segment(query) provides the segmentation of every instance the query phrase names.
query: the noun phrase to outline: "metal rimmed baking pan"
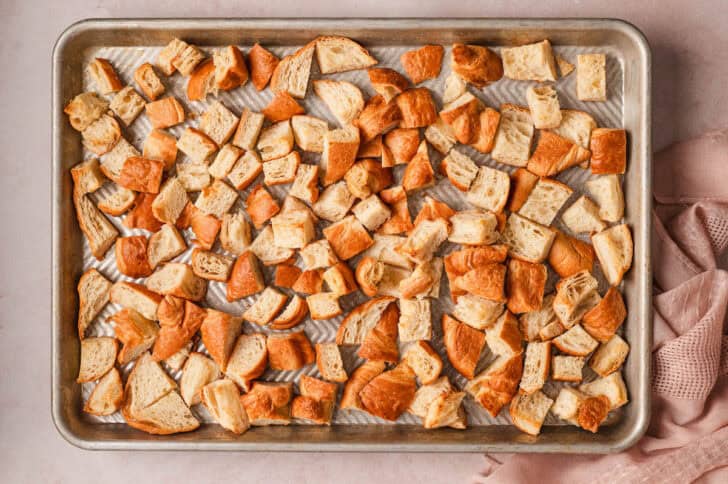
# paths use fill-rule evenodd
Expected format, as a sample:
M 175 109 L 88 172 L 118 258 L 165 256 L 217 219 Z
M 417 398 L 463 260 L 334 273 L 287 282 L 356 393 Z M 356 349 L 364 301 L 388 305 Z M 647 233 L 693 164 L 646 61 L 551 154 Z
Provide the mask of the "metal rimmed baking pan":
M 650 217 L 651 207 L 650 90 L 650 53 L 646 40 L 636 28 L 620 20 L 534 19 L 254 19 L 86 20 L 70 26 L 60 37 L 53 53 L 53 229 L 52 410 L 54 421 L 61 434 L 76 446 L 91 449 L 358 451 L 533 452 L 607 453 L 631 446 L 645 431 L 649 420 L 651 317 Z M 623 332 L 632 349 L 623 371 L 631 400 L 609 424 L 593 435 L 570 425 L 546 425 L 538 438 L 522 434 L 503 417 L 492 419 L 476 416 L 467 430 L 425 430 L 413 420 L 404 419 L 394 425 L 368 419 L 357 421 L 338 416 L 331 427 L 300 425 L 255 428 L 237 437 L 214 425 L 204 425 L 193 433 L 160 437 L 147 435 L 113 419 L 102 422 L 82 414 L 84 388 L 74 382 L 78 369 L 79 342 L 76 334 L 77 298 L 75 286 L 82 271 L 90 265 L 82 235 L 77 226 L 71 196 L 72 183 L 69 168 L 85 157 L 79 137 L 62 114 L 65 103 L 87 86 L 83 67 L 91 56 L 104 54 L 118 64 L 136 65 L 175 36 L 203 47 L 233 44 L 248 47 L 257 41 L 282 55 L 320 35 L 347 35 L 367 46 L 383 64 L 396 66 L 399 53 L 429 42 L 448 46 L 454 42 L 476 43 L 495 47 L 522 44 L 548 38 L 572 63 L 579 52 L 605 52 L 608 57 L 609 100 L 606 104 L 577 102 L 573 93 L 574 74 L 565 79 L 563 106 L 584 109 L 593 114 L 600 126 L 623 127 L 629 132 L 629 164 L 624 179 L 626 206 L 625 221 L 632 227 L 635 246 L 633 267 L 625 279 L 623 290 L 629 313 Z M 494 89 L 486 88 L 481 96 L 489 106 L 508 101 L 525 104 L 525 84 L 509 81 Z M 242 95 L 222 100 L 239 111 L 239 103 L 259 102 Z M 139 147 L 140 141 L 134 128 L 126 136 Z M 450 194 L 434 190 L 435 197 L 448 199 Z M 308 112 L 326 117 L 314 104 Z M 123 80 L 130 82 L 129 72 L 120 68 Z M 486 155 L 477 161 L 492 163 Z M 416 214 L 417 202 L 410 207 Z

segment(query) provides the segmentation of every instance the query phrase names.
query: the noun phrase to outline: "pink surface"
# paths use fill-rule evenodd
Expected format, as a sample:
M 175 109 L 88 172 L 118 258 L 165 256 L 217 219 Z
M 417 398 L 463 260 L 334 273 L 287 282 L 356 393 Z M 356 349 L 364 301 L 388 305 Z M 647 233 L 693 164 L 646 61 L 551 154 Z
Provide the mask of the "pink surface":
M 314 483 L 330 481 L 353 483 L 466 482 L 483 466 L 483 457 L 476 454 L 417 455 L 413 454 L 272 454 L 84 452 L 69 445 L 57 434 L 51 421 L 49 400 L 50 246 L 50 158 L 50 58 L 53 41 L 68 24 L 89 17 L 195 16 L 238 17 L 269 16 L 428 16 L 432 17 L 513 16 L 621 17 L 634 23 L 647 34 L 653 49 L 654 109 L 654 140 L 656 149 L 714 128 L 728 127 L 728 95 L 724 87 L 728 68 L 728 34 L 725 29 L 728 15 L 724 0 L 668 1 L 635 1 L 595 2 L 559 0 L 518 5 L 511 1 L 460 1 L 324 0 L 304 2 L 155 0 L 34 2 L 27 0 L 0 0 L 0 65 L 4 66 L 0 81 L 0 144 L 2 152 L 0 220 L 4 223 L 0 256 L 0 477 L 3 482 L 172 482 L 178 480 L 194 482 L 283 482 Z

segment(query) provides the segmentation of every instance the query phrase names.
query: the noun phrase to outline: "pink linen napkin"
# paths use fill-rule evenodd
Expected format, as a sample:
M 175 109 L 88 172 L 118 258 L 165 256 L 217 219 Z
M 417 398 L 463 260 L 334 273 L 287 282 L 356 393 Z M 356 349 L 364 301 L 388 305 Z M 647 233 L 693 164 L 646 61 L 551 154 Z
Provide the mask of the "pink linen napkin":
M 653 395 L 652 420 L 646 435 L 633 448 L 619 454 L 600 456 L 546 455 L 486 455 L 486 468 L 473 479 L 475 483 L 589 483 L 612 482 L 626 483 L 649 482 L 679 483 L 694 482 L 728 482 L 728 335 L 724 324 L 728 302 L 728 272 L 719 268 L 718 260 L 728 246 L 728 130 L 706 134 L 702 137 L 675 145 L 657 154 L 654 163 L 654 195 L 656 202 L 653 234 L 654 310 L 653 372 L 652 389 Z

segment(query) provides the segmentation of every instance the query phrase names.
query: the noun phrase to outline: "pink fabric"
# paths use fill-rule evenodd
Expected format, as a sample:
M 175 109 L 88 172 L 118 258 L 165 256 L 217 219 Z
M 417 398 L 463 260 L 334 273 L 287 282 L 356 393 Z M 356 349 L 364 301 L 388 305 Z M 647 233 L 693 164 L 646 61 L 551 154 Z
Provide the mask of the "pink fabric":
M 488 455 L 483 472 L 473 480 L 478 483 L 618 482 L 622 483 L 653 482 L 728 482 L 728 339 L 725 323 L 728 300 L 728 272 L 719 268 L 717 261 L 728 246 L 728 131 L 720 131 L 673 146 L 656 155 L 654 166 L 654 194 L 658 204 L 655 209 L 653 241 L 654 295 L 653 390 L 652 421 L 647 433 L 634 447 L 620 454 L 600 456 L 543 455 Z

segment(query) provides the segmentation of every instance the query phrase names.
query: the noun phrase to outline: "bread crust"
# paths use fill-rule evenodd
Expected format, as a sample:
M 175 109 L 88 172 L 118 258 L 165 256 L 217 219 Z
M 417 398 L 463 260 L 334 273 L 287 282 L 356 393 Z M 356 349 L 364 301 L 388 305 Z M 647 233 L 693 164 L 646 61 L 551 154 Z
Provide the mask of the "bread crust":
M 391 212 L 391 216 L 377 230 L 378 234 L 392 235 L 397 234 L 407 233 L 414 227 L 412 223 L 411 217 L 408 206 L 407 196 L 405 190 L 400 186 L 396 186 L 388 189 L 382 190 L 379 195 L 382 200 L 389 205 Z
M 323 229 L 323 233 L 339 259 L 344 260 L 348 260 L 372 246 L 374 242 L 367 231 L 353 215 L 349 215 L 340 221 L 330 225 Z
M 352 409 L 365 410 L 361 401 L 359 394 L 364 387 L 372 380 L 385 371 L 386 363 L 382 361 L 366 361 L 354 371 L 350 377 L 344 388 L 340 404 L 340 409 Z
M 190 341 L 200 328 L 207 314 L 207 310 L 198 306 L 190 301 L 167 295 L 160 303 L 157 310 L 157 318 L 161 327 L 154 344 L 152 354 L 155 361 L 162 361 L 172 356 Z
M 590 164 L 592 173 L 597 174 L 622 174 L 626 171 L 627 153 L 627 138 L 626 131 L 622 129 L 599 128 L 592 130 L 590 144 L 591 157 Z
M 351 195 L 356 198 L 365 199 L 374 193 L 378 193 L 388 186 L 392 184 L 393 180 L 392 169 L 383 167 L 378 161 L 371 159 L 366 159 L 358 162 L 353 165 L 344 176 L 347 188 Z
M 397 96 L 396 101 L 402 115 L 402 120 L 399 127 L 406 128 L 415 128 L 426 127 L 436 122 L 437 118 L 436 108 L 430 92 L 427 88 L 422 87 L 408 89 Z
M 152 269 L 149 263 L 147 253 L 147 248 L 148 238 L 142 235 L 136 236 L 122 237 L 117 239 L 115 247 L 116 263 L 118 270 L 123 274 L 133 278 L 147 277 L 152 273 Z
M 508 299 L 507 306 L 510 311 L 517 314 L 537 310 L 541 307 L 544 295 L 544 291 L 547 278 L 547 269 L 544 264 L 532 263 L 523 261 L 516 259 L 511 259 L 508 264 L 507 290 L 508 294 Z
M 78 282 L 77 289 L 79 300 L 78 320 L 77 323 L 79 339 L 84 339 L 86 329 L 109 300 L 112 283 L 94 268 L 90 268 L 83 273 Z
M 402 186 L 407 193 L 422 189 L 434 185 L 435 179 L 434 172 L 429 157 L 427 143 L 424 139 L 420 145 L 415 155 L 407 165 L 402 180 Z
M 468 379 L 472 379 L 481 353 L 486 342 L 485 334 L 465 324 L 446 314 L 442 318 L 442 324 L 443 342 L 447 353 L 448 359 L 456 370 Z
M 226 292 L 226 299 L 231 302 L 258 293 L 266 287 L 264 281 L 257 258 L 249 249 L 239 256 L 234 263 L 227 285 Z
M 277 202 L 263 186 L 261 183 L 250 191 L 246 201 L 246 211 L 250 217 L 256 229 L 260 230 L 267 221 L 280 212 L 280 207 Z
M 202 340 L 209 354 L 224 373 L 226 371 L 229 358 L 233 351 L 236 341 L 242 330 L 242 319 L 220 311 L 208 309 L 200 328 Z
M 129 157 L 124 163 L 117 183 L 125 188 L 139 192 L 152 193 L 158 193 L 161 185 L 161 181 L 165 166 L 163 162 L 148 159 L 141 157 Z
M 102 58 L 96 58 L 89 64 L 89 69 L 100 91 L 104 94 L 109 94 L 121 90 L 124 86 L 124 85 L 119 78 L 113 66 L 109 60 Z
M 627 314 L 623 299 L 619 290 L 615 287 L 610 287 L 598 304 L 583 315 L 582 326 L 589 334 L 602 343 L 607 342 L 616 332 L 626 318 Z
M 172 135 L 164 131 L 157 129 L 152 129 L 145 140 L 143 148 L 143 157 L 148 159 L 157 160 L 164 162 L 165 169 L 169 169 L 175 164 L 177 157 L 177 153 L 176 138 Z
M 591 272 L 593 268 L 593 264 L 595 257 L 595 252 L 591 244 L 587 243 L 558 231 L 550 249 L 548 261 L 550 265 L 561 278 L 565 278 L 584 270 Z
M 296 370 L 315 362 L 315 352 L 307 336 L 302 330 L 298 332 L 283 334 L 272 334 L 268 337 L 266 345 L 267 345 L 269 364 L 270 368 L 274 370 Z
M 292 383 L 288 382 L 284 383 L 272 383 L 254 382 L 251 391 L 241 395 L 240 399 L 253 426 L 278 425 L 289 425 L 291 416 L 290 403 L 293 394 Z
M 212 59 L 206 59 L 198 65 L 189 77 L 186 91 L 188 100 L 193 101 L 201 101 L 205 99 L 207 94 L 215 92 L 215 88 L 213 87 L 215 72 L 215 65 Z
M 504 264 L 493 263 L 481 265 L 467 272 L 450 283 L 457 289 L 495 301 L 500 302 L 505 302 L 508 300 L 505 295 L 505 284 L 506 268 Z
M 529 195 L 539 180 L 539 177 L 524 168 L 517 168 L 511 175 L 511 189 L 507 207 L 510 212 L 518 212 L 527 200 Z
M 285 121 L 296 115 L 304 114 L 305 110 L 288 92 L 282 91 L 274 93 L 274 96 L 267 106 L 261 111 L 271 122 Z
M 320 36 L 315 39 L 317 60 L 320 69 L 322 74 L 326 74 L 366 68 L 378 62 L 366 49 L 356 42 L 348 38 L 340 36 Z M 337 57 L 333 60 L 326 55 Z
M 248 61 L 250 65 L 250 75 L 251 81 L 257 90 L 262 91 L 267 85 L 280 61 L 277 57 L 258 43 L 256 43 L 248 53 Z
M 382 312 L 378 323 L 366 334 L 357 354 L 362 358 L 373 361 L 383 361 L 395 364 L 399 359 L 399 353 L 397 344 L 399 309 L 393 300 Z
M 185 113 L 183 107 L 175 97 L 167 97 L 162 99 L 146 104 L 145 111 L 150 122 L 153 128 L 167 128 L 182 123 L 185 119 Z
M 269 324 L 269 328 L 276 330 L 284 330 L 293 328 L 302 322 L 309 313 L 308 306 L 305 300 L 296 295 L 294 295 L 289 302 L 283 311 Z
M 398 125 L 401 119 L 401 113 L 395 101 L 385 101 L 384 97 L 380 95 L 375 95 L 366 102 L 365 106 L 354 123 L 360 130 L 361 140 L 362 144 L 371 141 L 377 136 L 390 130 Z
M 487 47 L 474 45 L 467 45 L 459 43 L 455 43 L 452 47 L 452 60 L 451 64 L 452 70 L 464 80 L 469 83 L 479 88 L 483 88 L 487 85 L 500 79 L 503 77 L 503 66 L 501 58 Z
M 363 408 L 372 415 L 391 421 L 395 421 L 407 409 L 414 398 L 416 388 L 415 375 L 407 365 L 399 365 L 392 370 L 384 372 L 373 378 L 360 391 L 359 395 Z
M 142 353 L 148 350 L 153 344 L 157 336 L 159 329 L 156 323 L 147 319 L 133 309 L 125 308 L 115 314 L 110 318 L 114 323 L 114 329 L 115 335 L 122 345 L 122 347 L 118 354 L 117 360 L 120 365 L 124 365 L 134 360 Z
M 395 70 L 388 68 L 370 68 L 367 72 L 372 86 L 376 92 L 384 97 L 385 101 L 389 102 L 391 100 L 410 86 L 409 81 L 403 76 Z
M 323 286 L 323 269 L 316 269 L 314 270 L 307 270 L 302 272 L 294 283 L 292 289 L 297 292 L 308 295 L 312 294 L 321 293 Z
M 475 138 L 471 141 L 471 146 L 478 151 L 482 153 L 490 153 L 493 149 L 498 128 L 500 123 L 501 115 L 497 110 L 486 106 L 480 113 L 479 118 L 479 129 L 477 130 Z
M 96 386 L 89 396 L 83 408 L 84 412 L 98 416 L 104 416 L 111 415 L 120 409 L 124 397 L 124 393 L 122 381 L 117 368 L 112 368 L 108 373 L 101 378 Z M 99 404 L 103 405 L 101 408 L 93 406 Z
M 247 82 L 249 74 L 244 58 L 243 54 L 238 47 L 231 45 L 213 53 L 213 57 L 215 66 L 215 87 L 224 90 L 230 90 L 242 86 Z
M 605 396 L 600 396 L 587 398 L 580 404 L 577 412 L 576 421 L 580 427 L 593 433 L 597 432 L 600 425 L 605 420 L 610 409 L 609 399 Z
M 510 402 L 516 394 L 523 371 L 523 353 L 510 356 L 503 356 L 498 359 L 474 380 L 468 383 L 466 389 L 489 413 L 493 417 L 497 417 L 502 408 Z
M 354 274 L 348 264 L 344 262 L 337 262 L 323 273 L 323 278 L 331 291 L 340 296 L 348 295 L 354 292 L 358 289 Z
M 147 97 L 152 101 L 154 101 L 164 92 L 165 88 L 161 81 L 154 70 L 152 64 L 147 62 L 140 65 L 134 72 L 134 79 L 137 85 Z
M 361 258 L 356 268 L 355 275 L 357 281 L 363 293 L 370 297 L 376 296 L 378 291 L 378 285 L 384 274 L 384 264 L 371 257 L 366 256 Z
M 424 221 L 434 221 L 438 219 L 443 219 L 449 222 L 450 217 L 456 214 L 455 210 L 445 203 L 426 194 L 425 198 L 425 202 L 415 218 L 414 225 L 416 227 Z
M 480 113 L 483 108 L 482 103 L 474 96 L 467 92 L 454 101 L 445 106 L 439 115 L 442 120 L 451 127 L 457 141 L 463 144 L 469 144 L 474 141 L 480 129 Z
M 440 45 L 426 45 L 418 49 L 409 51 L 400 56 L 400 61 L 406 72 L 413 84 L 418 84 L 426 80 L 435 78 L 439 75 L 444 54 L 444 48 Z
M 591 154 L 589 150 L 584 149 L 571 141 L 550 131 L 543 130 L 539 138 L 536 148 L 533 153 L 527 164 L 528 170 L 540 176 L 548 177 L 553 176 L 569 168 L 580 164 L 588 160 Z

